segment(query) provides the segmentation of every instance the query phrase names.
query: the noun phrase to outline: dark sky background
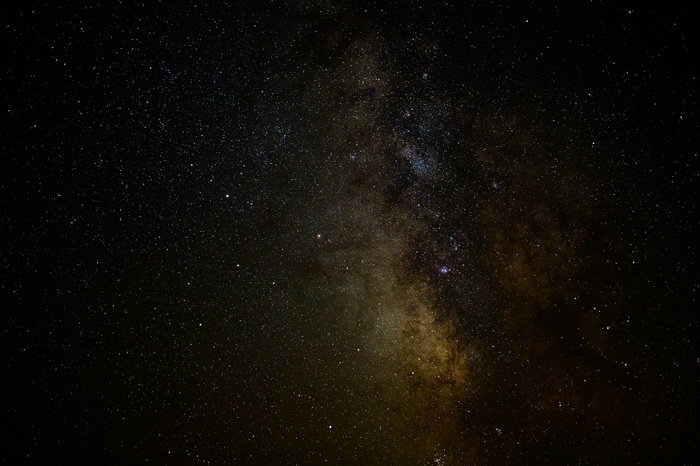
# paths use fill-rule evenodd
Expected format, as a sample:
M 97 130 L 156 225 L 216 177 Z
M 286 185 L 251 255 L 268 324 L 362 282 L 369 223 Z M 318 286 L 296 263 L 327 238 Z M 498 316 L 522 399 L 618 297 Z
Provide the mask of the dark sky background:
M 22 2 L 20 7 L 1 6 L 6 53 L 1 71 L 0 237 L 2 456 L 3 464 L 329 464 L 345 465 L 698 464 L 700 350 L 698 308 L 698 79 L 695 14 L 666 1 L 649 8 L 600 1 L 514 4 L 402 1 L 380 3 L 344 0 L 264 1 L 206 5 L 112 2 L 67 6 L 62 2 Z

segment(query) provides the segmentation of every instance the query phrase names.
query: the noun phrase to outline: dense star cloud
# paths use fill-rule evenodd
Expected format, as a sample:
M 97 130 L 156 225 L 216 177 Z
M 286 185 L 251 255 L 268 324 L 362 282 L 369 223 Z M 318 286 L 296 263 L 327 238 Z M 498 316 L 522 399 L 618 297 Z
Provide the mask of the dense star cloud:
M 4 126 L 1 216 L 6 239 L 2 243 L 4 460 L 11 464 L 56 462 L 134 464 L 684 464 L 696 457 L 698 368 L 697 269 L 697 65 L 687 10 L 667 8 L 626 9 L 589 2 L 559 7 L 536 3 L 514 6 L 419 2 L 273 1 L 187 7 L 96 5 L 87 9 L 36 4 L 3 13 L 11 53 L 3 74 Z

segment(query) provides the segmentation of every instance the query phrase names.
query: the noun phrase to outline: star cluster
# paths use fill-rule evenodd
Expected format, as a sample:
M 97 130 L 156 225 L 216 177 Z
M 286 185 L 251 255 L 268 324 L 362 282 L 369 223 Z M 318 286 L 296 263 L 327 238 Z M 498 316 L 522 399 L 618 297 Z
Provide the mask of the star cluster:
M 644 11 L 590 3 L 556 7 L 534 2 L 508 6 L 411 1 L 379 3 L 334 0 L 178 6 L 28 5 L 4 13 L 11 57 L 3 74 L 5 168 L 1 174 L 2 211 L 3 381 L 4 459 L 15 464 L 74 459 L 76 463 L 161 464 L 677 464 L 696 456 L 697 380 L 697 235 L 697 66 L 687 11 L 658 6 Z

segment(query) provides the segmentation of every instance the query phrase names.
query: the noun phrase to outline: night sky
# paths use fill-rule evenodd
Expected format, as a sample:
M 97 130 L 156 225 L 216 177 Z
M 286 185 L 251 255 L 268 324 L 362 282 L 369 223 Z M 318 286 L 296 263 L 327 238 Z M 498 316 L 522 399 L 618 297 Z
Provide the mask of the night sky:
M 699 464 L 700 334 L 698 252 L 698 83 L 696 14 L 665 1 L 644 9 L 639 2 L 477 3 L 452 1 L 246 0 L 227 5 L 89 2 L 89 7 L 26 1 L 2 12 L 5 54 L 0 72 L 2 123 L 0 178 L 1 458 L 4 464 L 500 465 Z

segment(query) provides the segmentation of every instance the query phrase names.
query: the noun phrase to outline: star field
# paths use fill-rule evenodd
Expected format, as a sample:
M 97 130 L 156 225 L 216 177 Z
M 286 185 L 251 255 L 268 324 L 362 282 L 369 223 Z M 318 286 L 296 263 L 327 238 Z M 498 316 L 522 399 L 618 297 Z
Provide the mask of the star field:
M 518 464 L 692 464 L 696 456 L 699 347 L 697 340 L 697 60 L 688 11 L 681 7 L 625 8 L 586 1 L 561 7 L 539 2 L 511 4 L 335 1 L 241 2 L 223 5 L 26 5 L 2 12 L 10 54 L 2 73 L 4 163 L 1 175 L 3 354 L 3 462 L 10 464 L 96 464 L 396 464 L 487 465 Z

